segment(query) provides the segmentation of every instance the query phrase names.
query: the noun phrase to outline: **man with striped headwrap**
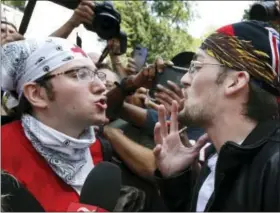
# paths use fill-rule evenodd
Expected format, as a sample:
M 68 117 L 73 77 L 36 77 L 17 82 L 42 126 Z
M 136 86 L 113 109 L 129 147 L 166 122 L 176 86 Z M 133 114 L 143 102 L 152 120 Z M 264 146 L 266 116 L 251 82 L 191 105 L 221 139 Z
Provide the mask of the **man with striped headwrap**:
M 154 151 L 158 169 L 156 174 L 162 195 L 171 211 L 280 211 L 280 123 L 278 117 L 278 108 L 277 99 L 280 95 L 280 63 L 279 56 L 280 48 L 279 33 L 262 22 L 250 21 L 236 23 L 220 28 L 203 42 L 192 62 L 188 73 L 180 80 L 184 86 L 184 94 L 185 98 L 184 109 L 178 114 L 178 103 L 173 102 L 170 129 L 169 134 L 164 116 L 166 109 L 162 106 L 159 110 L 159 122 L 155 128 L 155 140 L 157 144 Z M 199 139 L 193 147 L 183 147 L 179 134 L 177 117 L 183 124 L 195 124 L 204 128 L 207 133 Z M 192 169 L 199 151 L 210 139 L 213 144 L 207 149 L 206 162 L 201 169 L 199 177 L 196 177 Z

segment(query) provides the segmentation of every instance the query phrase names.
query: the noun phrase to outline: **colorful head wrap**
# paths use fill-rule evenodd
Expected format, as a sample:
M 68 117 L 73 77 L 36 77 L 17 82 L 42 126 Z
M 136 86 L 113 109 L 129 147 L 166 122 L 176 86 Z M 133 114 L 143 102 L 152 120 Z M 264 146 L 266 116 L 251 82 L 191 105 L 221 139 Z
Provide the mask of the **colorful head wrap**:
M 280 39 L 279 34 L 275 29 L 268 27 L 265 23 L 256 21 L 245 21 L 225 26 L 219 29 L 208 37 L 201 45 L 201 49 L 205 50 L 207 54 L 215 58 L 227 67 L 239 71 L 247 71 L 255 82 L 265 90 L 277 96 L 280 96 L 280 59 L 279 55 L 280 49 Z

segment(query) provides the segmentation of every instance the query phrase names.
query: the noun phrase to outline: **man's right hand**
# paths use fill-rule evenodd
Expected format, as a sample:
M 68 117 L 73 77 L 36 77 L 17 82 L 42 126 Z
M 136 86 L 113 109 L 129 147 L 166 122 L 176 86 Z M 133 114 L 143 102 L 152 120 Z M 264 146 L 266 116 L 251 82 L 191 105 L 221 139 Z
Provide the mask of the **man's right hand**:
M 159 123 L 156 124 L 154 132 L 154 139 L 156 143 L 156 147 L 154 149 L 154 153 L 156 161 L 157 166 L 160 171 L 164 177 L 169 177 L 181 172 L 185 169 L 191 166 L 195 161 L 198 156 L 201 149 L 206 143 L 208 139 L 208 135 L 206 134 L 202 136 L 197 140 L 196 144 L 192 147 L 187 147 L 182 144 L 179 133 L 179 126 L 177 118 L 178 114 L 178 103 L 175 101 L 173 101 L 171 110 L 170 131 L 168 134 L 168 129 L 167 122 L 165 118 L 166 113 L 164 105 L 160 105 L 158 112 Z
M 78 7 L 74 10 L 74 13 L 68 22 L 75 28 L 79 26 L 80 24 L 84 24 L 91 25 L 94 17 L 94 14 L 93 9 L 94 5 L 92 1 L 85 0 L 81 0 L 81 2 Z

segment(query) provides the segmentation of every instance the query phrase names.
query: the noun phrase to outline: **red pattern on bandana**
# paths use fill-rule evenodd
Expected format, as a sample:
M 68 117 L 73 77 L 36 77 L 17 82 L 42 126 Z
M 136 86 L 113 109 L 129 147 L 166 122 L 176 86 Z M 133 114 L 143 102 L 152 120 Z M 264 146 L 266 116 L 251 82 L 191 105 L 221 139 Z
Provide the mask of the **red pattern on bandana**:
M 85 57 L 87 57 L 87 55 L 80 47 L 76 46 L 76 47 L 71 48 L 71 51 L 75 53 L 80 53 Z

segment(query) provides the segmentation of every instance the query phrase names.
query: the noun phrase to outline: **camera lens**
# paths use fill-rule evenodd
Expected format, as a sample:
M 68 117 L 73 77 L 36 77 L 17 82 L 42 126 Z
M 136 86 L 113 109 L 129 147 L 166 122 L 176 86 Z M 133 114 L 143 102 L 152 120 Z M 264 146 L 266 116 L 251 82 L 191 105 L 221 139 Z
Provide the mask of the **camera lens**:
M 249 13 L 250 19 L 253 20 L 263 21 L 267 21 L 267 11 L 265 7 L 263 5 L 259 4 L 254 4 L 256 5 L 253 5 Z
M 279 14 L 277 14 L 277 12 L 276 5 L 274 1 L 265 1 L 267 2 L 258 3 L 254 4 L 251 8 L 249 12 L 249 16 L 250 20 L 264 21 L 268 21 L 276 19 Z
M 98 23 L 100 23 L 98 27 L 98 29 L 96 29 L 96 33 L 102 38 L 106 40 L 110 39 L 118 35 L 120 31 L 119 21 L 113 16 L 107 13 L 102 13 L 104 14 L 98 14 L 100 15 L 95 18 L 99 19 L 95 21 Z

